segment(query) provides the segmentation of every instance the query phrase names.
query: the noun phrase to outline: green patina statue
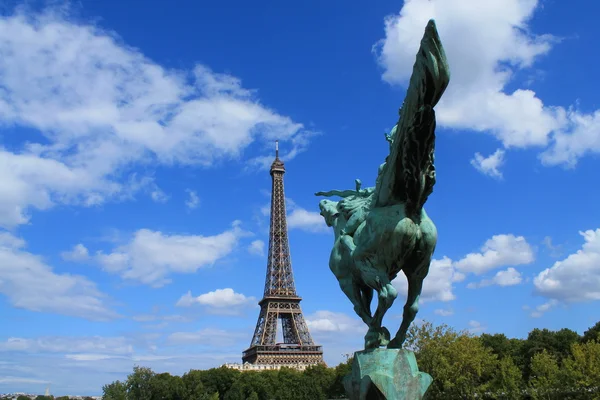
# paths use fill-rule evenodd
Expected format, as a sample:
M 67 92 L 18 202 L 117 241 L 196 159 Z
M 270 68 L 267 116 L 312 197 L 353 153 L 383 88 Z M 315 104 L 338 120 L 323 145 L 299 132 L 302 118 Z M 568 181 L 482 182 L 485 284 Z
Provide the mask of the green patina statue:
M 424 210 L 424 205 L 433 188 L 435 181 L 434 152 L 436 126 L 434 109 L 448 85 L 450 73 L 446 58 L 434 21 L 429 20 L 416 59 L 406 96 L 399 113 L 401 117 L 389 134 L 384 135 L 390 147 L 386 160 L 379 168 L 375 187 L 362 189 L 360 180 L 356 180 L 356 190 L 317 192 L 317 196 L 337 196 L 343 198 L 338 202 L 323 200 L 318 204 L 327 225 L 333 227 L 335 240 L 329 262 L 330 268 L 338 280 L 341 288 L 352 303 L 355 311 L 368 327 L 365 339 L 365 351 L 371 351 L 367 359 L 396 360 L 403 357 L 404 362 L 413 366 L 411 374 L 418 377 L 414 355 L 401 349 L 409 327 L 415 318 L 424 279 L 427 275 L 437 240 L 436 227 Z M 401 324 L 395 336 L 391 338 L 388 330 L 382 326 L 383 318 L 398 294 L 391 282 L 401 270 L 406 275 L 408 282 L 408 293 Z M 373 291 L 377 292 L 378 303 L 375 313 L 370 313 Z M 393 358 L 389 353 L 378 356 L 381 345 L 395 350 Z M 425 391 L 431 380 L 420 376 L 425 385 Z M 353 369 L 354 379 L 363 379 Z M 353 386 L 356 390 L 361 385 L 354 380 Z M 350 394 L 354 398 L 372 398 Z M 369 380 L 375 377 L 371 371 Z M 361 393 L 371 390 L 362 388 Z M 397 398 L 386 396 L 380 398 Z

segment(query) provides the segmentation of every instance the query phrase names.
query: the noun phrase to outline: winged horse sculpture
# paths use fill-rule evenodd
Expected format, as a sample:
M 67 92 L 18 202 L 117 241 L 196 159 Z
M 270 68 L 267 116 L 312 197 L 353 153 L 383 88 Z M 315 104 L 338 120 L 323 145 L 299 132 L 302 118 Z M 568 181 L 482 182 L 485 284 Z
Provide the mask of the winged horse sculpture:
M 399 113 L 399 120 L 390 133 L 385 135 L 389 145 L 389 154 L 379 169 L 375 187 L 363 189 L 358 179 L 354 190 L 336 190 L 315 193 L 319 196 L 337 196 L 343 198 L 337 202 L 325 199 L 318 204 L 328 226 L 333 227 L 335 239 L 329 262 L 330 268 L 338 280 L 342 290 L 354 305 L 354 310 L 369 327 L 365 340 L 365 349 L 381 347 L 401 348 L 406 338 L 406 334 L 418 311 L 419 299 L 437 242 L 437 229 L 425 211 L 424 204 L 432 192 L 436 179 L 434 163 L 435 130 L 436 122 L 434 109 L 449 83 L 450 73 L 445 54 L 434 21 L 430 19 L 421 42 L 405 99 Z M 401 270 L 408 280 L 408 293 L 401 324 L 395 336 L 390 341 L 390 333 L 382 324 L 384 315 L 392 305 L 398 293 L 391 282 Z M 377 294 L 378 303 L 375 313 L 370 313 L 374 290 Z

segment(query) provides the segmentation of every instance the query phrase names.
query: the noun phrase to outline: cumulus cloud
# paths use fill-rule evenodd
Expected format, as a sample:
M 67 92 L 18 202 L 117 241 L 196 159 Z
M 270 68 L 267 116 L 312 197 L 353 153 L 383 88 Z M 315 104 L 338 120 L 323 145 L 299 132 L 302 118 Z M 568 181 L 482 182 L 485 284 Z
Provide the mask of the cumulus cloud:
M 118 247 L 108 254 L 99 251 L 94 257 L 106 271 L 118 274 L 123 278 L 133 280 L 156 287 L 162 286 L 170 282 L 169 275 L 173 273 L 194 273 L 200 268 L 212 266 L 216 261 L 229 255 L 235 248 L 239 239 L 247 233 L 241 229 L 237 220 L 230 229 L 213 236 L 189 235 L 169 235 L 161 232 L 144 229 L 138 230 L 127 244 Z
M 290 198 L 286 198 L 287 226 L 290 230 L 294 229 L 301 230 L 312 233 L 324 233 L 329 232 L 329 228 L 328 228 L 319 212 L 313 211 L 309 211 L 298 205 L 295 201 Z M 263 205 L 260 209 L 261 214 L 266 217 L 270 217 L 271 211 L 271 204 L 269 203 Z M 268 193 L 268 197 L 272 194 Z
M 28 14 L 22 11 L 0 17 L 0 124 L 36 130 L 40 139 L 25 143 L 13 151 L 0 147 L 0 171 L 1 175 L 0 226 L 13 226 L 28 222 L 31 209 L 45 210 L 58 203 L 92 206 L 109 200 L 131 197 L 134 188 L 146 190 L 155 201 L 166 201 L 166 195 L 147 177 L 137 178 L 136 183 L 125 177 L 133 165 L 141 163 L 198 165 L 206 167 L 225 159 L 237 159 L 251 143 L 278 140 L 289 143 L 288 160 L 306 147 L 311 134 L 300 124 L 260 104 L 255 91 L 244 88 L 238 77 L 214 72 L 206 66 L 198 65 L 191 71 L 169 70 L 147 58 L 139 51 L 122 44 L 115 34 L 94 26 L 71 21 L 61 13 Z
M 534 285 L 537 293 L 550 299 L 571 302 L 579 302 L 595 300 L 600 300 L 600 229 L 579 232 L 585 241 L 580 250 L 557 262 L 553 266 L 542 271 L 534 278 Z
M 384 20 L 385 36 L 374 48 L 379 63 L 383 68 L 383 79 L 389 83 L 405 85 L 411 73 L 419 43 L 428 19 L 435 18 L 448 59 L 452 75 L 450 84 L 438 107 L 437 115 L 439 124 L 446 127 L 486 132 L 493 135 L 507 148 L 546 147 L 540 156 L 543 163 L 549 165 L 564 164 L 572 167 L 583 154 L 600 151 L 600 111 L 586 114 L 574 109 L 545 105 L 533 90 L 520 88 L 510 92 L 507 85 L 514 84 L 514 77 L 517 72 L 531 68 L 540 57 L 548 53 L 557 39 L 548 34 L 538 35 L 531 32 L 529 23 L 540 1 L 502 0 L 410 0 L 405 2 L 399 14 L 389 16 Z
M 83 276 L 57 273 L 38 256 L 24 250 L 25 241 L 6 232 L 2 232 L 0 238 L 0 293 L 4 294 L 14 307 L 39 312 L 47 312 L 79 317 L 94 320 L 107 320 L 117 317 L 116 313 L 106 306 L 106 295 L 98 290 L 95 284 Z
M 524 237 L 510 234 L 501 234 L 494 236 L 485 242 L 479 253 L 471 253 L 455 263 L 455 267 L 460 271 L 466 273 L 473 273 L 479 275 L 496 268 L 504 266 L 513 266 L 529 264 L 534 261 L 534 255 L 533 250 Z
M 480 153 L 476 153 L 474 157 L 471 161 L 471 165 L 475 167 L 478 171 L 485 175 L 502 180 L 503 176 L 499 169 L 504 163 L 504 157 L 505 151 L 499 149 L 487 157 L 483 157 Z
M 188 198 L 185 203 L 186 207 L 190 210 L 197 208 L 200 204 L 200 200 L 196 192 L 192 190 L 188 189 L 185 191 L 187 192 L 189 197 Z
M 264 241 L 260 240 L 253 240 L 248 247 L 248 252 L 255 255 L 262 256 L 264 255 L 265 244 Z
M 61 253 L 61 257 L 66 261 L 79 262 L 85 261 L 89 259 L 89 253 L 87 248 L 82 244 L 78 244 L 70 251 Z
M 325 333 L 342 333 L 346 334 L 353 333 L 365 333 L 367 329 L 363 322 L 355 317 L 351 317 L 343 313 L 322 310 L 314 313 L 314 314 L 307 316 L 306 321 L 309 328 L 310 332 L 317 335 Z
M 300 207 L 296 207 L 288 214 L 287 219 L 288 227 L 291 229 L 297 229 L 306 231 L 311 232 L 327 232 L 327 227 L 322 217 L 318 212 L 308 211 Z
M 421 292 L 420 302 L 435 301 L 439 301 L 446 302 L 454 300 L 456 297 L 453 291 L 453 283 L 464 280 L 464 275 L 456 270 L 451 259 L 445 256 L 441 260 L 433 259 L 431 263 L 429 272 L 423 283 L 422 294 Z M 408 284 L 404 274 L 400 273 L 392 283 L 397 289 L 401 295 L 406 296 L 408 291 Z
M 288 210 L 287 223 L 289 229 L 297 229 L 309 232 L 320 233 L 328 232 L 329 230 L 319 212 L 313 211 L 309 211 L 297 205 L 293 200 L 286 198 L 286 206 Z
M 240 293 L 236 293 L 232 288 L 225 288 L 202 294 L 195 297 L 192 295 L 190 290 L 177 301 L 176 306 L 183 307 L 189 307 L 197 304 L 205 307 L 208 312 L 214 314 L 222 314 L 226 315 L 237 314 L 245 307 L 254 306 L 257 301 L 256 298 L 246 296 Z
M 556 299 L 552 299 L 542 304 L 537 306 L 533 309 L 532 309 L 528 306 L 523 307 L 525 311 L 529 311 L 530 316 L 533 318 L 538 318 L 542 317 L 545 313 L 549 311 L 558 305 L 558 301 Z
M 520 284 L 522 282 L 522 278 L 521 273 L 511 267 L 506 270 L 499 271 L 495 274 L 493 278 L 481 280 L 481 281 L 476 283 L 472 282 L 467 285 L 467 287 L 472 289 L 485 287 L 493 285 L 504 286 L 511 286 Z

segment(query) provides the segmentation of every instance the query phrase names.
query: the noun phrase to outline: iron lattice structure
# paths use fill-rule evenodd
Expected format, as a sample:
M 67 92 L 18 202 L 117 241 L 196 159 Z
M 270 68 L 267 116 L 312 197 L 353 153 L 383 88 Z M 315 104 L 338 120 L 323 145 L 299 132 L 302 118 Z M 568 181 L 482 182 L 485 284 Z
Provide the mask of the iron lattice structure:
M 322 347 L 314 344 L 303 315 L 300 305 L 301 298 L 297 295 L 293 275 L 287 231 L 286 213 L 283 176 L 285 172 L 284 163 L 278 158 L 278 149 L 276 144 L 276 157 L 271 166 L 270 173 L 272 180 L 272 193 L 270 215 L 270 233 L 266 279 L 263 299 L 259 303 L 261 308 L 256 327 L 250 347 L 243 354 L 242 361 L 254 364 L 288 365 L 301 364 L 314 364 L 323 363 Z M 277 343 L 278 321 L 281 321 L 283 343 Z

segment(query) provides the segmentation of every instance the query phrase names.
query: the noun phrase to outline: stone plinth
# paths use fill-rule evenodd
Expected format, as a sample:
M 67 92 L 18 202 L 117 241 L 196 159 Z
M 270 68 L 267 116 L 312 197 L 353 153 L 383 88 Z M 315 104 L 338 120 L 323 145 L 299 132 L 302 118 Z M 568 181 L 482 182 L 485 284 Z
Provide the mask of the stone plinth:
M 419 371 L 414 353 L 404 349 L 375 349 L 355 352 L 351 373 L 344 378 L 344 386 L 349 399 L 354 400 L 418 400 L 423 399 L 424 395 L 432 381 L 432 377 L 428 374 Z

